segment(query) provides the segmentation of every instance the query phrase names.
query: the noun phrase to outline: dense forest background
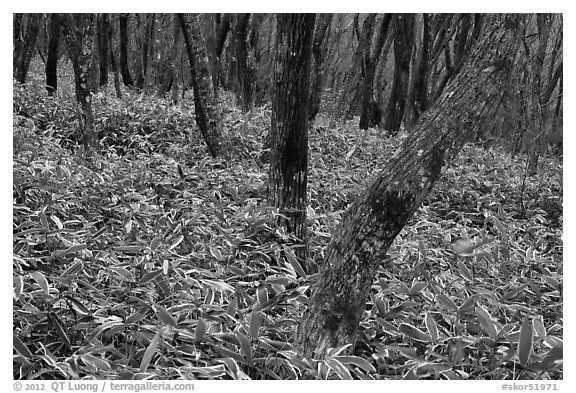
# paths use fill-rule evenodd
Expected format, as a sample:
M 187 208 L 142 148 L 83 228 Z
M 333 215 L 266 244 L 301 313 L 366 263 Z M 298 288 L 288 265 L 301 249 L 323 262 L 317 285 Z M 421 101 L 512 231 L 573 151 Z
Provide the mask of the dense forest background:
M 511 23 L 486 14 L 328 14 L 284 16 L 272 14 L 13 14 L 13 271 L 14 377 L 20 379 L 102 378 L 351 379 L 562 379 L 562 285 L 563 23 L 562 14 L 523 14 Z M 330 278 L 348 233 L 373 180 L 393 175 L 398 162 L 413 163 L 411 154 L 431 160 L 431 182 L 404 211 L 386 245 L 370 245 L 371 265 L 353 317 L 333 307 L 321 311 L 322 283 L 347 277 Z M 482 63 L 491 52 L 506 53 L 508 63 Z M 306 334 L 340 344 L 320 348 L 305 340 Z M 484 74 L 503 70 L 505 77 L 476 84 Z M 298 168 L 299 183 L 284 183 L 290 168 Z M 445 161 L 436 148 L 460 145 Z M 355 326 L 344 333 L 327 322 L 336 320 Z M 501 37 L 493 51 L 486 50 L 489 37 Z

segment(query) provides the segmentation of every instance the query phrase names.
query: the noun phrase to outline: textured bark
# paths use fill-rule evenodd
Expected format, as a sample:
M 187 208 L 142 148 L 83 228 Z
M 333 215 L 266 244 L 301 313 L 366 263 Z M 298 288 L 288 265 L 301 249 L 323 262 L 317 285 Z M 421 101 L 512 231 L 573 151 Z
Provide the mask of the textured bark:
M 120 36 L 120 72 L 125 86 L 129 87 L 133 87 L 134 83 L 130 74 L 128 63 L 128 49 L 129 45 L 128 24 L 128 18 L 129 14 L 119 14 Z
M 25 16 L 18 20 L 19 16 L 15 14 L 14 29 L 13 33 L 14 39 L 13 68 L 13 76 L 19 83 L 25 83 L 31 60 L 34 52 L 39 30 L 42 14 L 26 14 Z M 24 25 L 25 27 L 25 31 L 23 31 Z
M 272 104 L 270 164 L 268 202 L 278 208 L 281 215 L 285 217 L 280 219 L 280 224 L 286 227 L 287 231 L 304 240 L 306 231 L 306 203 L 308 152 L 308 132 L 307 111 L 309 95 L 309 78 L 313 32 L 315 16 L 311 14 L 278 14 L 277 19 L 276 50 L 276 60 L 274 72 L 274 86 L 275 90 Z M 303 257 L 306 253 L 305 247 L 301 247 L 297 255 Z
M 320 107 L 323 84 L 323 72 L 324 54 L 326 51 L 326 34 L 329 29 L 330 24 L 332 20 L 332 14 L 318 14 L 314 35 L 314 38 L 312 47 L 313 61 L 312 83 L 308 114 L 309 120 L 313 120 L 319 111 Z
M 88 155 L 99 149 L 97 137 L 94 130 L 94 120 L 91 102 L 91 94 L 94 90 L 91 78 L 93 59 L 93 52 L 95 33 L 95 18 L 94 14 L 63 14 L 62 26 L 64 34 L 73 66 L 75 82 L 75 93 L 76 99 L 79 105 L 79 127 L 82 133 L 85 150 Z
M 192 15 L 190 25 L 188 25 L 184 14 L 177 14 L 178 20 L 182 31 L 186 46 L 190 64 L 191 76 L 194 93 L 194 97 L 196 122 L 203 136 L 208 148 L 210 154 L 214 157 L 227 155 L 226 147 L 222 137 L 220 115 L 218 110 L 216 93 L 213 89 L 213 85 L 209 71 L 208 57 L 206 51 L 198 24 L 198 15 Z
M 413 33 L 414 14 L 396 14 L 393 19 L 394 27 L 394 57 L 395 61 L 394 68 L 394 78 L 392 84 L 390 97 L 385 110 L 384 128 L 391 132 L 395 132 L 399 130 L 402 122 L 408 89 L 410 61 L 413 43 Z
M 447 167 L 451 163 L 465 143 L 472 138 L 485 119 L 493 116 L 506 90 L 518 45 L 519 16 L 493 16 L 479 45 L 461 71 L 449 84 L 440 98 L 419 120 L 400 149 L 367 189 L 359 195 L 345 214 L 328 247 L 312 296 L 310 305 L 304 315 L 297 334 L 297 344 L 300 354 L 306 358 L 324 358 L 330 348 L 336 348 L 355 343 L 362 313 L 377 270 L 392 242 L 424 200 Z
M 49 95 L 53 95 L 57 89 L 57 70 L 58 56 L 60 32 L 61 25 L 60 14 L 54 13 L 50 15 L 50 19 L 48 31 L 48 47 L 46 64 L 45 68 L 46 80 L 46 88 Z

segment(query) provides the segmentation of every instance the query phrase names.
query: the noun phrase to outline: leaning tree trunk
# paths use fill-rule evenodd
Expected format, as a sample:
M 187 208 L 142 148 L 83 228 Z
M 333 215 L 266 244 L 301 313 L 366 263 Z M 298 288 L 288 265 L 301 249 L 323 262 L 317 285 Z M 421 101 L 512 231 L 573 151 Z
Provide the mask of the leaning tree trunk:
M 62 26 L 68 48 L 68 51 L 72 61 L 75 80 L 75 91 L 76 99 L 79 105 L 79 127 L 83 136 L 84 147 L 87 155 L 89 155 L 94 151 L 98 151 L 98 140 L 94 130 L 94 119 L 91 102 L 92 93 L 94 89 L 92 82 L 93 47 L 95 35 L 94 14 L 64 14 Z
M 363 310 L 377 270 L 392 242 L 424 200 L 444 171 L 453 160 L 466 142 L 471 139 L 485 119 L 493 115 L 501 100 L 506 89 L 517 48 L 520 17 L 513 16 L 493 16 L 477 48 L 456 77 L 450 82 L 438 101 L 421 117 L 403 145 L 371 185 L 354 202 L 344 216 L 329 245 L 310 302 L 297 333 L 298 348 L 302 356 L 308 358 L 324 358 L 330 348 L 339 348 L 355 342 Z
M 408 89 L 410 61 L 413 43 L 413 33 L 414 15 L 410 14 L 399 14 L 394 16 L 394 57 L 395 61 L 394 68 L 394 78 L 392 83 L 391 94 L 385 112 L 384 129 L 394 132 L 399 130 L 402 122 Z
M 212 157 L 225 156 L 227 155 L 226 147 L 222 135 L 222 127 L 218 108 L 216 92 L 213 87 L 209 70 L 208 58 L 198 23 L 198 15 L 193 15 L 190 30 L 184 14 L 176 14 L 182 30 L 189 59 L 194 96 L 196 122 L 203 136 Z
M 60 34 L 60 27 L 61 23 L 60 18 L 60 14 L 54 13 L 50 15 L 48 43 L 48 49 L 45 69 L 46 79 L 46 88 L 49 95 L 53 95 L 57 89 L 57 73 L 58 53 Z
M 269 203 L 278 208 L 282 218 L 280 224 L 286 227 L 287 231 L 305 241 L 306 223 L 306 207 L 308 148 L 307 110 L 309 95 L 309 80 L 311 49 L 315 18 L 314 14 L 279 14 L 277 18 L 276 59 L 274 74 L 275 91 L 272 103 L 272 113 L 270 139 Z M 300 257 L 306 256 L 306 247 L 301 247 L 296 254 Z

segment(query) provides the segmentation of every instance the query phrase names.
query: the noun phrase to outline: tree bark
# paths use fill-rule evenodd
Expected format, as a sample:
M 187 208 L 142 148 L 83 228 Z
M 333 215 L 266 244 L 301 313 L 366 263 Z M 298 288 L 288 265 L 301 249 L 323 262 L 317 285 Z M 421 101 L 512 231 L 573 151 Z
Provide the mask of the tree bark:
M 408 89 L 410 61 L 413 43 L 413 33 L 414 15 L 410 14 L 398 14 L 394 16 L 394 57 L 395 61 L 394 68 L 394 78 L 392 84 L 390 97 L 385 112 L 384 128 L 388 131 L 395 132 L 399 130 L 403 119 Z
M 466 142 L 471 139 L 485 119 L 493 116 L 506 90 L 517 49 L 520 15 L 504 16 L 493 16 L 477 48 L 458 74 L 449 84 L 440 98 L 420 119 L 400 149 L 367 189 L 359 195 L 345 214 L 329 245 L 308 307 L 297 332 L 297 348 L 304 358 L 325 358 L 330 348 L 338 348 L 355 343 L 363 310 L 377 270 L 393 240 L 422 203 L 442 174 Z
M 280 218 L 279 224 L 285 227 L 287 231 L 305 242 L 306 226 L 306 206 L 308 151 L 308 120 L 307 113 L 309 94 L 309 80 L 311 53 L 315 16 L 311 14 L 277 14 L 276 59 L 274 73 L 274 82 L 275 92 L 273 97 L 270 139 L 271 144 L 270 155 L 269 190 L 268 200 L 271 205 L 277 207 L 284 218 Z M 305 246 L 298 249 L 297 256 L 302 258 L 307 254 Z
M 325 13 L 323 14 L 319 14 L 315 29 L 312 48 L 313 60 L 313 67 L 312 80 L 311 95 L 309 103 L 308 116 L 311 122 L 319 112 L 323 85 L 323 72 L 324 54 L 326 51 L 326 34 L 329 29 L 330 24 L 332 20 L 332 13 Z
M 128 24 L 128 18 L 129 14 L 119 14 L 120 36 L 120 72 L 125 86 L 132 88 L 135 85 L 131 77 L 128 65 L 128 49 L 129 45 Z
M 50 19 L 48 33 L 48 49 L 45 69 L 46 77 L 46 88 L 49 95 L 53 95 L 57 89 L 57 70 L 58 56 L 61 22 L 60 14 L 56 13 L 50 14 Z
M 216 93 L 213 89 L 213 85 L 209 71 L 208 59 L 199 27 L 197 19 L 199 15 L 193 15 L 190 30 L 184 14 L 177 14 L 178 20 L 180 24 L 185 42 L 189 59 L 194 95 L 196 122 L 203 136 L 212 157 L 225 156 L 227 155 L 225 144 L 222 137 L 221 125 Z
M 27 14 L 26 17 L 19 20 L 15 20 L 13 33 L 14 37 L 13 77 L 20 83 L 25 83 L 31 61 L 35 48 L 40 26 L 40 22 L 42 18 L 42 14 Z M 15 14 L 14 19 L 20 18 Z M 25 26 L 25 31 L 21 30 Z M 19 31 L 15 31 L 17 27 Z
M 75 83 L 75 91 L 76 99 L 79 105 L 79 127 L 82 133 L 84 146 L 87 155 L 99 150 L 98 140 L 94 128 L 94 120 L 91 102 L 91 94 L 94 90 L 91 77 L 93 60 L 93 52 L 95 31 L 94 14 L 63 14 L 62 25 L 74 71 Z

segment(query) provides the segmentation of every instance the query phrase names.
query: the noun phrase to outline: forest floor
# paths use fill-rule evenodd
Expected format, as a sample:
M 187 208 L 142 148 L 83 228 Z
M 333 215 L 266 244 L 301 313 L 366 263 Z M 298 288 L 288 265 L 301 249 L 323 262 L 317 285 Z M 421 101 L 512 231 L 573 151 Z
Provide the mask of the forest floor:
M 225 136 L 231 143 L 231 159 L 211 159 L 195 125 L 191 100 L 175 105 L 163 98 L 127 92 L 118 100 L 111 89 L 94 96 L 94 111 L 103 151 L 88 161 L 79 150 L 71 86 L 64 86 L 54 98 L 48 98 L 33 74 L 30 85 L 14 85 L 13 130 L 14 377 L 26 379 L 98 378 L 273 379 L 317 378 L 562 379 L 562 345 L 563 329 L 562 160 L 554 156 L 541 157 L 538 175 L 526 177 L 526 156 L 511 154 L 502 149 L 467 145 L 423 205 L 394 242 L 375 279 L 362 321 L 359 341 L 350 357 L 339 353 L 323 361 L 302 362 L 293 350 L 295 330 L 307 303 L 326 246 L 347 207 L 399 147 L 406 134 L 389 136 L 379 129 L 358 130 L 357 119 L 347 122 L 321 115 L 310 129 L 308 230 L 309 258 L 304 262 L 294 257 L 293 240 L 275 225 L 276 212 L 266 204 L 267 152 L 262 145 L 270 125 L 270 108 L 266 106 L 245 114 L 237 109 L 231 96 L 223 94 Z M 495 238 L 471 256 L 456 255 L 449 246 L 455 236 L 480 241 L 490 236 Z

